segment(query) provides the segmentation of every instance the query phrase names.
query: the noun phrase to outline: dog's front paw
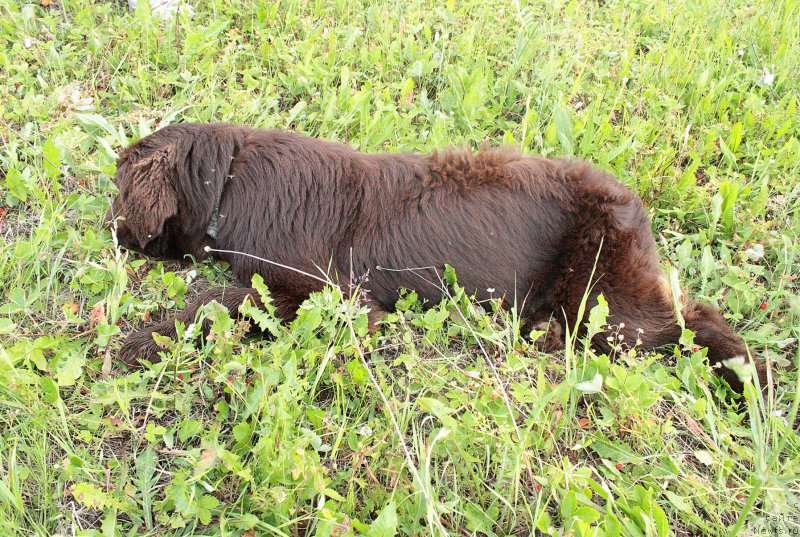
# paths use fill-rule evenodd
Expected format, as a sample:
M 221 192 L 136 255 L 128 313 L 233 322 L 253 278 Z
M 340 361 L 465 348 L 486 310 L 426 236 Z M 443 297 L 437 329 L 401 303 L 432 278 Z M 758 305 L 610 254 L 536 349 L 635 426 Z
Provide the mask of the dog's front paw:
M 124 342 L 118 354 L 119 359 L 128 366 L 138 366 L 143 359 L 153 363 L 161 361 L 159 352 L 163 350 L 156 342 L 153 338 L 154 333 L 148 330 L 143 330 L 137 332 L 131 333 Z

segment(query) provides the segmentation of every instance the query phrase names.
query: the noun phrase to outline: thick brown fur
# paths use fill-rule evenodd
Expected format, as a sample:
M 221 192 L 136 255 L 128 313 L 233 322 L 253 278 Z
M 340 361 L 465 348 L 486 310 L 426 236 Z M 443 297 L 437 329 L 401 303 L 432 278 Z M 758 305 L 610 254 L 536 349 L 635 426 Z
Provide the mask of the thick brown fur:
M 393 309 L 400 288 L 414 289 L 431 304 L 442 298 L 437 274 L 446 263 L 454 266 L 460 283 L 481 300 L 501 296 L 531 323 L 552 319 L 576 327 L 579 306 L 593 272 L 589 308 L 601 292 L 609 303 L 611 324 L 624 336 L 623 345 L 638 342 L 645 350 L 676 343 L 680 336 L 670 290 L 661 270 L 649 218 L 639 198 L 613 177 L 581 162 L 525 157 L 508 149 L 439 152 L 432 155 L 368 155 L 341 145 L 282 131 L 213 124 L 168 126 L 130 146 L 120 158 L 116 178 L 119 194 L 112 206 L 120 244 L 159 257 L 206 256 L 204 246 L 247 253 L 318 275 L 318 267 L 331 267 L 330 277 L 343 283 L 355 276 L 369 275 L 363 284 L 375 312 Z M 323 285 L 315 279 L 241 255 L 222 255 L 245 286 L 256 272 L 264 278 L 284 320 L 293 318 L 300 302 Z M 706 346 L 713 366 L 735 356 L 747 356 L 746 347 L 715 309 L 684 298 L 683 317 L 699 345 Z M 158 349 L 150 334 L 175 335 L 174 318 L 131 335 L 120 352 L 124 360 L 157 359 Z M 176 318 L 189 323 L 202 303 L 215 299 L 234 310 L 253 289 L 211 290 Z M 218 238 L 212 239 L 205 231 L 219 199 Z M 732 370 L 721 368 L 722 375 L 736 391 L 743 389 Z M 601 351 L 611 350 L 605 333 L 592 342 Z M 763 386 L 766 380 L 762 361 L 755 364 Z

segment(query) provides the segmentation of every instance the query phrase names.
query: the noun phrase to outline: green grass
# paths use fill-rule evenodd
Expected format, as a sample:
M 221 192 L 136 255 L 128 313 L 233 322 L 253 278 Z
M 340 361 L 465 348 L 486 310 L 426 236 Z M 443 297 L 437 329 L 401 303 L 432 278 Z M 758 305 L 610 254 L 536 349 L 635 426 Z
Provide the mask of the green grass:
M 528 535 L 724 535 L 776 526 L 773 536 L 800 529 L 800 437 L 797 432 L 798 376 L 800 205 L 800 2 L 788 1 L 474 1 L 196 1 L 194 16 L 159 23 L 144 7 L 129 15 L 122 1 L 59 0 L 24 2 L 0 0 L 0 514 L 2 535 Z M 662 256 L 695 297 L 720 307 L 756 354 L 769 360 L 772 380 L 764 403 L 733 401 L 691 345 L 658 355 L 597 356 L 578 342 L 558 356 L 539 354 L 518 337 L 515 319 L 471 303 L 456 286 L 451 298 L 425 314 L 409 294 L 376 336 L 360 337 L 364 317 L 331 292 L 313 296 L 294 324 L 267 340 L 245 337 L 246 324 L 271 320 L 250 311 L 234 319 L 210 306 L 214 339 L 195 343 L 187 336 L 168 348 L 164 363 L 128 372 L 114 358 L 126 333 L 229 278 L 220 264 L 162 264 L 119 249 L 100 223 L 111 197 L 116 151 L 160 126 L 181 121 L 222 121 L 292 129 L 373 151 L 430 151 L 436 147 L 507 143 L 529 154 L 584 157 L 613 172 L 642 196 L 652 216 Z

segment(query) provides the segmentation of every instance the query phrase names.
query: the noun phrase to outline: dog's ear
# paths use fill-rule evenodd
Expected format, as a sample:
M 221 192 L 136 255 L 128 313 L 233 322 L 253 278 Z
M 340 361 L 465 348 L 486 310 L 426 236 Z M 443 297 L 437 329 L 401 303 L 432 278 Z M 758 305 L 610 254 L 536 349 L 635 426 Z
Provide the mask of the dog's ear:
M 162 234 L 165 222 L 177 213 L 177 196 L 172 177 L 174 166 L 175 150 L 174 146 L 168 146 L 157 150 L 147 156 L 129 164 L 126 180 L 128 186 L 126 195 L 119 214 L 124 217 L 126 226 L 134 236 L 142 249 L 150 242 Z

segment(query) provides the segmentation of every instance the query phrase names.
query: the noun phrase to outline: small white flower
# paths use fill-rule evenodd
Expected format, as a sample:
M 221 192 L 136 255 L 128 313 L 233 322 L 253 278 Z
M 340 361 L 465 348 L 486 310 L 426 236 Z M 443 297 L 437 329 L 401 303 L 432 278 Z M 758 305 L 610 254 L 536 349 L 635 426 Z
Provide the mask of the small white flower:
M 38 42 L 35 38 L 31 37 L 25 37 L 23 40 L 23 44 L 25 48 L 29 48 L 34 44 Z
M 764 68 L 761 76 L 759 77 L 758 81 L 763 84 L 767 86 L 771 86 L 773 84 L 775 77 L 774 73 L 772 73 L 766 68 Z
M 495 288 L 491 287 L 490 287 L 485 290 L 489 293 L 490 293 L 490 294 L 495 292 Z
M 194 10 L 193 6 L 188 4 L 184 4 L 179 7 L 179 12 L 187 15 L 189 19 L 193 19 L 194 17 Z
M 194 15 L 194 8 L 190 5 L 181 3 L 179 0 L 162 0 L 159 2 L 155 2 L 151 3 L 152 12 L 158 15 L 162 21 L 170 20 L 177 14 L 186 14 L 191 20 Z
M 788 419 L 784 417 L 784 411 L 782 410 L 772 411 L 771 414 L 772 416 L 780 418 L 783 418 L 782 422 L 784 426 L 788 427 Z
M 743 56 L 745 52 L 744 49 L 739 49 L 739 51 L 737 53 L 738 56 L 741 57 Z
M 373 429 L 367 425 L 363 425 L 357 432 L 359 435 L 367 437 L 372 435 L 373 431 Z

